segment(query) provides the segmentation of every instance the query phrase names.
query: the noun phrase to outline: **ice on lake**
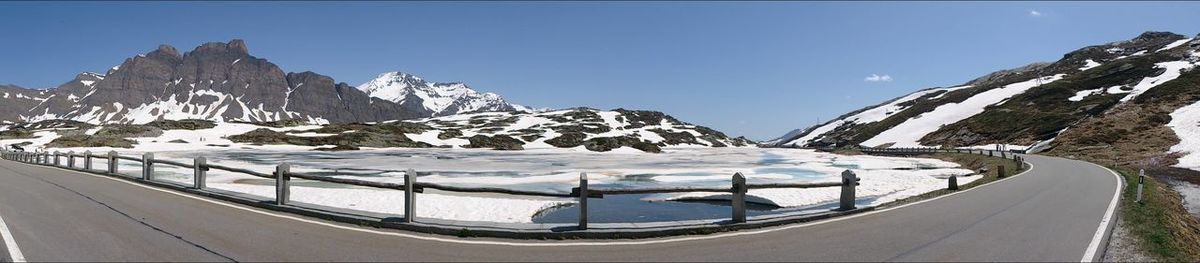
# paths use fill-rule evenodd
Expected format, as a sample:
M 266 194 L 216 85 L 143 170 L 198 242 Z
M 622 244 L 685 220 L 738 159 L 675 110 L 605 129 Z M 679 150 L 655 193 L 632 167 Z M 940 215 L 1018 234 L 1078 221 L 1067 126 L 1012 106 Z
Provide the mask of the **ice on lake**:
M 668 150 L 658 154 L 634 152 L 601 153 L 554 149 L 507 151 L 465 149 L 381 149 L 343 152 L 238 150 L 159 152 L 157 157 L 186 162 L 195 156 L 206 156 L 211 163 L 269 172 L 282 161 L 291 164 L 293 172 L 384 182 L 403 183 L 404 169 L 418 170 L 418 181 L 460 186 L 480 186 L 567 193 L 578 184 L 579 174 L 586 172 L 592 188 L 630 188 L 670 186 L 721 187 L 729 186 L 732 175 L 739 172 L 745 175 L 750 183 L 805 182 L 838 182 L 842 171 L 850 169 L 863 179 L 857 189 L 858 198 L 867 205 L 875 205 L 944 188 L 946 176 L 971 174 L 954 163 L 933 159 L 838 155 L 798 149 L 736 148 L 686 148 Z M 576 201 L 568 198 L 537 198 L 502 195 L 434 192 L 418 195 L 417 216 L 465 221 L 532 222 L 535 216 L 552 208 L 572 205 Z M 293 183 L 292 201 L 397 215 L 403 215 L 403 192 L 298 180 Z M 751 202 L 787 208 L 819 206 L 836 202 L 840 189 L 831 187 L 810 189 L 754 189 L 749 192 Z M 208 183 L 208 187 L 274 198 L 273 179 L 212 171 Z M 729 198 L 727 193 L 686 193 L 642 196 L 643 201 L 664 201 L 688 199 L 719 200 Z M 190 169 L 157 168 L 164 179 L 190 183 Z M 960 184 L 966 184 L 979 176 L 960 177 Z M 136 165 L 131 162 L 123 171 L 138 171 Z

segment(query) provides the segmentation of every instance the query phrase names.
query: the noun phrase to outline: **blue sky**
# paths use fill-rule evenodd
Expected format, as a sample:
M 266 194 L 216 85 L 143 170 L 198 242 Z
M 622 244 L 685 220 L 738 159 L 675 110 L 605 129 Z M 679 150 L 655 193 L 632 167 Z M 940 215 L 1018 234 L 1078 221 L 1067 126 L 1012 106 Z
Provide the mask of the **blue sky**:
M 575 107 L 650 109 L 664 111 L 683 120 L 755 139 L 766 139 L 922 88 L 957 85 L 989 72 L 1039 61 L 1052 61 L 1079 47 L 1132 38 L 1144 31 L 1170 31 L 1191 36 L 1200 31 L 1200 2 L 1000 2 L 539 2 L 165 2 L 161 3 L 123 2 L 0 3 L 0 82 L 39 88 L 55 86 L 84 71 L 102 72 L 129 57 L 168 43 L 185 52 L 205 42 L 245 39 L 252 55 L 268 59 L 289 72 L 314 71 L 356 86 L 386 71 L 406 71 L 434 81 L 462 81 L 481 91 L 496 92 L 515 102 L 536 107 Z

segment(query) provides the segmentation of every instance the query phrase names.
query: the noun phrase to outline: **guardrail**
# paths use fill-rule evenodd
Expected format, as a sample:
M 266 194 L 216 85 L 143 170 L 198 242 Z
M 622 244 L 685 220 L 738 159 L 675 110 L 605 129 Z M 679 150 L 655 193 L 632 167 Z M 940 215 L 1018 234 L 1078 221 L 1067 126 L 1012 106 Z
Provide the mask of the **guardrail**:
M 860 147 L 859 150 L 865 154 L 878 155 L 894 155 L 907 156 L 937 153 L 961 153 L 985 155 L 1007 159 L 1012 159 L 1019 168 L 1024 168 L 1026 164 L 1023 157 L 1017 154 L 1024 154 L 1024 150 L 989 150 L 966 148 L 948 148 L 926 147 L 877 148 L 867 147 Z M 1006 176 L 1005 166 L 997 165 L 997 177 L 1002 177 Z M 957 180 L 952 176 L 950 189 L 957 189 L 957 185 L 953 182 Z
M 734 223 L 746 223 L 746 194 L 749 189 L 841 187 L 838 210 L 855 210 L 855 189 L 861 179 L 851 170 L 843 171 L 840 182 L 747 184 L 745 176 L 740 173 L 734 173 L 730 187 L 718 187 L 630 188 L 589 188 L 587 173 L 580 173 L 579 184 L 568 193 L 529 191 L 483 187 L 464 187 L 421 182 L 416 179 L 417 172 L 411 168 L 405 171 L 403 184 L 378 182 L 322 176 L 291 172 L 289 163 L 280 163 L 272 173 L 263 173 L 251 170 L 208 163 L 206 157 L 196 157 L 191 164 L 155 158 L 153 153 L 145 153 L 140 157 L 123 156 L 112 150 L 105 155 L 96 155 L 89 151 L 77 154 L 73 151 L 65 153 L 57 152 L 19 152 L 0 150 L 4 159 L 34 164 L 52 166 L 103 174 L 119 175 L 119 162 L 123 160 L 142 164 L 140 180 L 155 181 L 154 169 L 157 164 L 193 169 L 193 189 L 204 189 L 208 171 L 214 169 L 276 180 L 275 204 L 281 206 L 287 205 L 290 198 L 290 182 L 293 177 L 307 180 L 404 191 L 404 223 L 414 223 L 416 218 L 416 193 L 423 193 L 425 188 L 451 192 L 478 193 L 490 193 L 525 196 L 576 198 L 579 206 L 578 230 L 586 230 L 588 226 L 588 198 L 602 198 L 607 195 L 702 192 L 731 193 L 731 218 Z M 95 170 L 92 166 L 93 157 L 107 159 L 107 170 Z M 84 168 L 76 167 L 76 158 L 83 158 Z

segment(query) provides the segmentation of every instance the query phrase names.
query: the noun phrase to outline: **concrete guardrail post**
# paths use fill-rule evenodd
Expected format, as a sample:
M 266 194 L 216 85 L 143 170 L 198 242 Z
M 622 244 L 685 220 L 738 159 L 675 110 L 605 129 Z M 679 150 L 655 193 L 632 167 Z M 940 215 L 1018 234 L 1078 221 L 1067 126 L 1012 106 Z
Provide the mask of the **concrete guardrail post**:
M 84 159 L 84 169 L 87 170 L 91 170 L 93 166 L 92 163 L 92 155 L 90 151 L 85 151 L 83 155 Z
M 842 182 L 840 200 L 840 210 L 850 210 L 855 208 L 855 190 L 858 180 L 855 173 L 850 170 L 845 170 L 842 174 Z
M 148 181 L 152 181 L 154 178 L 153 174 L 154 172 L 153 167 L 153 163 L 154 157 L 153 153 L 143 153 L 143 174 L 142 179 Z
M 587 174 L 581 171 L 579 181 L 579 191 L 578 189 L 579 197 L 578 201 L 579 203 L 579 211 L 578 226 L 577 226 L 579 230 L 586 230 L 588 227 L 588 199 L 589 195 L 588 190 L 588 181 Z
M 75 155 L 74 151 L 69 151 L 67 154 L 67 164 L 69 168 L 74 168 L 75 166 Z
M 957 175 L 950 175 L 952 176 L 948 178 L 948 190 L 954 191 L 955 190 L 959 190 L 959 186 L 957 182 Z
M 997 165 L 997 178 L 1003 178 L 1006 176 L 1005 167 L 1006 166 L 1001 165 Z
M 55 151 L 54 154 L 54 160 L 53 162 L 54 166 L 60 166 L 60 158 L 59 158 L 61 154 L 59 151 Z
M 742 223 L 746 222 L 746 202 L 745 197 L 747 192 L 746 177 L 739 172 L 733 175 L 732 182 L 732 221 L 736 223 Z
M 415 195 L 416 173 L 414 169 L 408 169 L 405 173 L 404 219 L 406 223 L 411 223 L 415 222 L 416 215 L 415 210 L 416 205 L 415 202 Z
M 111 150 L 108 154 L 107 158 L 108 162 L 108 172 L 112 174 L 114 174 L 118 173 L 118 163 L 117 152 Z
M 289 186 L 290 177 L 289 175 L 290 169 L 290 165 L 286 163 L 282 163 L 276 167 L 275 175 L 276 179 L 276 205 L 284 205 L 288 202 L 290 197 Z
M 196 189 L 204 189 L 206 185 L 206 171 L 208 170 L 206 158 L 204 157 L 195 157 L 194 160 L 194 182 L 193 187 Z

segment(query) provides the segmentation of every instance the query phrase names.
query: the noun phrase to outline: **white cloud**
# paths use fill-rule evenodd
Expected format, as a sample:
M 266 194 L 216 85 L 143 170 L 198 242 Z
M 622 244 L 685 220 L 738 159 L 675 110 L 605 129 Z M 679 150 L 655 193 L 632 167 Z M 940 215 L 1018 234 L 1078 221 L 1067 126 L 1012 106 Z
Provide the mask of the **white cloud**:
M 864 78 L 864 81 L 869 82 L 889 82 L 893 80 L 891 76 L 889 75 L 882 75 L 872 74 L 869 76 Z
M 1030 16 L 1036 17 L 1040 17 L 1044 15 L 1044 14 L 1036 10 L 1030 10 L 1029 13 Z

